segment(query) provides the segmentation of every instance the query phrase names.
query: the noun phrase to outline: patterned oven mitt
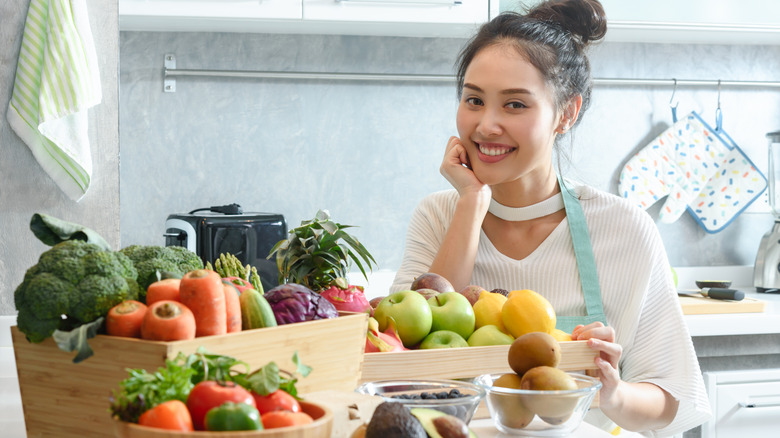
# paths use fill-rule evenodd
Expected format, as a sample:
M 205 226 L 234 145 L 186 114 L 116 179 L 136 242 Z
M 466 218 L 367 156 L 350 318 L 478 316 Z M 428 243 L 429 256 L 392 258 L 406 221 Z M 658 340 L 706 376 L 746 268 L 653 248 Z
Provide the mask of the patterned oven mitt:
M 620 175 L 619 190 L 620 194 L 642 208 L 647 208 L 663 197 L 667 196 L 658 218 L 665 223 L 671 223 L 677 220 L 687 209 L 703 229 L 712 234 L 724 228 L 766 189 L 766 179 L 741 150 L 722 130 L 713 130 L 694 111 L 665 131 L 628 161 Z

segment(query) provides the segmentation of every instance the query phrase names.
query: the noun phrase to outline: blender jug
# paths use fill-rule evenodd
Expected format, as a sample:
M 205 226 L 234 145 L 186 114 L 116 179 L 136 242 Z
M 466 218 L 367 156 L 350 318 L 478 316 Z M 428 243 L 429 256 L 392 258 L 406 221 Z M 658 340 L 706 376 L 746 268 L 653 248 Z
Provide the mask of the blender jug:
M 775 222 L 771 230 L 766 233 L 762 238 L 756 258 L 754 269 L 754 285 L 759 292 L 780 292 L 780 192 L 778 185 L 780 181 L 780 131 L 766 133 L 768 141 L 768 166 L 769 176 L 768 187 L 769 201 Z

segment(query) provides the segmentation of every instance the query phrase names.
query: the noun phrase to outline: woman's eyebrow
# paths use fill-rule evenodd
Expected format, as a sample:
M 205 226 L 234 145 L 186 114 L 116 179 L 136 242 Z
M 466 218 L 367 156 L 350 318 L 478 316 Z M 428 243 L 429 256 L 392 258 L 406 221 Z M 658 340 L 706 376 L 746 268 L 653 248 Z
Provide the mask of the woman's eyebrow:
M 501 94 L 505 95 L 520 94 L 524 94 L 533 95 L 534 93 L 527 89 L 523 88 L 513 88 L 509 89 L 501 90 Z M 464 83 L 463 88 L 465 89 L 467 88 L 477 92 L 484 93 L 482 89 L 476 85 L 469 83 Z
M 521 88 L 513 88 L 511 89 L 506 89 L 501 91 L 501 94 L 505 95 L 518 94 L 524 94 L 533 95 L 534 93 L 527 89 Z

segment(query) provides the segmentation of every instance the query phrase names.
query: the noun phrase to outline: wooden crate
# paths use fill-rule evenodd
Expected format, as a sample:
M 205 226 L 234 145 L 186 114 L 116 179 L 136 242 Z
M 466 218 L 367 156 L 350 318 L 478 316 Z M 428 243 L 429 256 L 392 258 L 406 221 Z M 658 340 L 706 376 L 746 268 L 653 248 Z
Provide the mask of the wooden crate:
M 443 378 L 448 379 L 477 377 L 482 374 L 512 372 L 507 359 L 509 345 L 493 346 L 433 349 L 383 353 L 369 353 L 364 356 L 360 383 L 388 379 L 411 378 Z M 587 347 L 587 341 L 560 342 L 561 350 L 561 361 L 558 368 L 568 371 L 595 369 L 594 359 L 598 353 Z
M 231 356 L 248 363 L 253 370 L 275 360 L 281 369 L 295 371 L 291 358 L 296 350 L 301 361 L 313 368 L 311 374 L 296 384 L 301 393 L 326 390 L 352 391 L 357 385 L 361 371 L 368 319 L 366 314 L 351 314 L 336 318 L 244 331 L 225 335 L 204 337 L 186 341 L 158 342 L 99 335 L 89 341 L 95 355 L 78 364 L 71 363 L 74 354 L 61 351 L 51 338 L 39 344 L 30 344 L 16 326 L 11 327 L 17 369 L 28 438 L 44 436 L 81 437 L 113 436 L 113 423 L 109 411 L 109 397 L 127 375 L 126 368 L 141 368 L 151 372 L 164 365 L 165 359 L 175 357 L 179 352 L 192 353 L 202 346 L 209 352 Z

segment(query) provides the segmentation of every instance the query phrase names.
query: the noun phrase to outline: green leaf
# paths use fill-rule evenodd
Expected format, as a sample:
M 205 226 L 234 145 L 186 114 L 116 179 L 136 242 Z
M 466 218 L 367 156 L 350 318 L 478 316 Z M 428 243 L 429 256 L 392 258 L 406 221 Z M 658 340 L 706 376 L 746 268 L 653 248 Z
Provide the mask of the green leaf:
M 78 351 L 73 360 L 73 363 L 78 363 L 92 356 L 94 353 L 86 340 L 94 337 L 102 325 L 104 318 L 100 317 L 92 322 L 83 324 L 69 331 L 65 331 L 55 330 L 52 336 L 55 342 L 60 349 L 67 352 Z
M 271 362 L 266 365 L 251 375 L 247 377 L 247 381 L 251 389 L 261 395 L 267 395 L 279 389 L 280 382 L 279 369 L 275 362 Z
M 301 362 L 297 350 L 292 357 L 293 362 L 296 366 L 296 372 L 304 378 L 308 376 L 312 370 L 312 367 L 306 365 Z

